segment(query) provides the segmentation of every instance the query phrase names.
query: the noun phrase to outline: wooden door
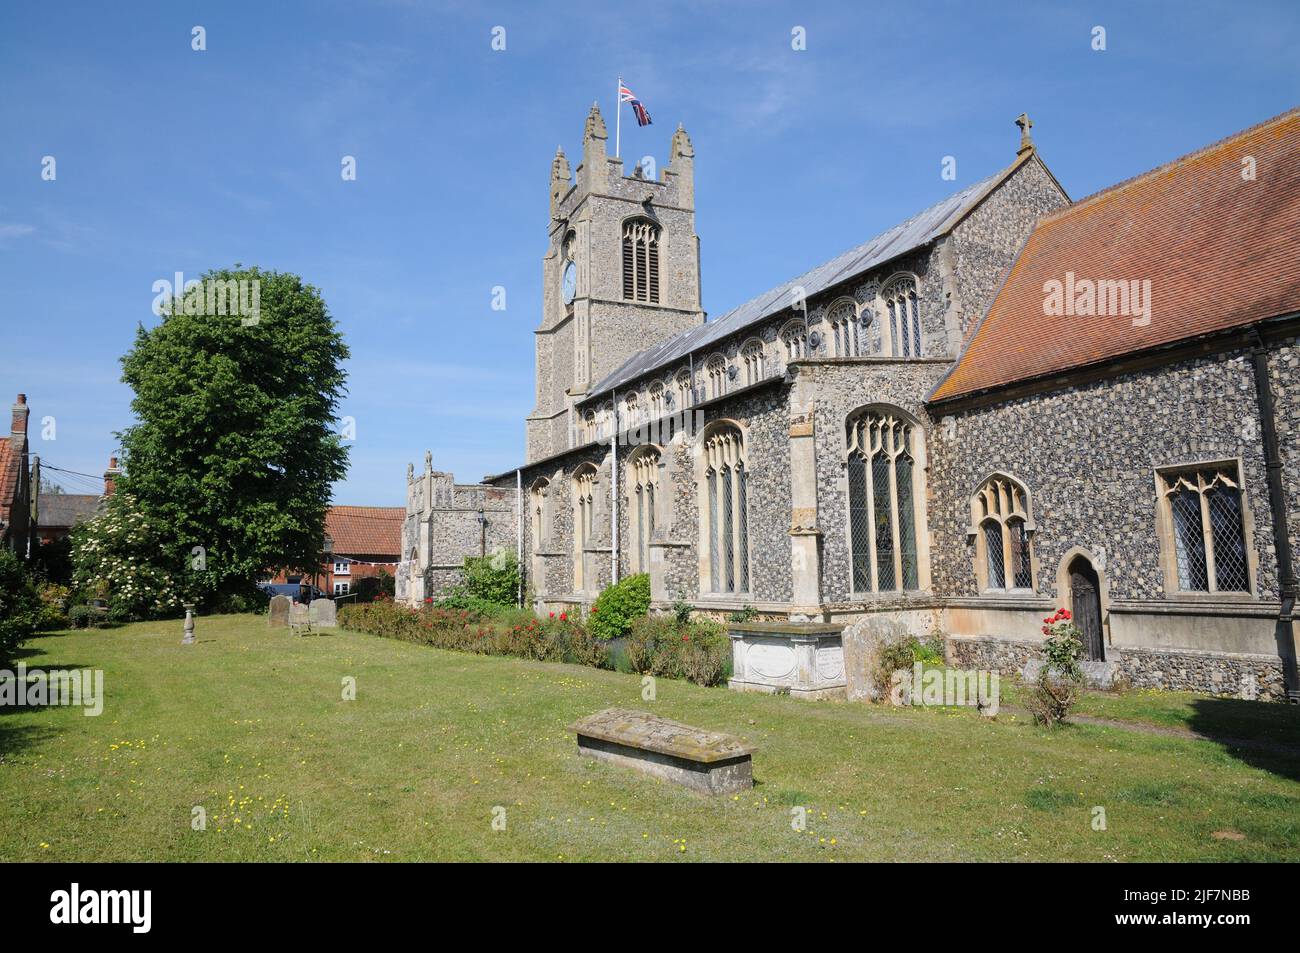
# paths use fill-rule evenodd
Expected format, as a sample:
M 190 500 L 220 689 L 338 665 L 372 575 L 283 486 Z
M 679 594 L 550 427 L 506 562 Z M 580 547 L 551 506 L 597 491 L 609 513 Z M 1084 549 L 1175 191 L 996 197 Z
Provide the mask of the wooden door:
M 1102 636 L 1102 620 L 1099 578 L 1087 559 L 1080 557 L 1071 562 L 1070 575 L 1073 620 L 1082 634 L 1085 660 L 1104 661 L 1104 648 Z

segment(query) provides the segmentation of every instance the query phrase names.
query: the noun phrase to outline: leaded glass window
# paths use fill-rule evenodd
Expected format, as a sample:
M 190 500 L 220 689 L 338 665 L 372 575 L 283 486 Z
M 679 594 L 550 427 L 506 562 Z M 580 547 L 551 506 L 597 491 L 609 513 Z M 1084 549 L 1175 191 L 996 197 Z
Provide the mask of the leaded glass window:
M 1019 483 L 1003 475 L 994 475 L 984 482 L 972 500 L 972 528 L 969 532 L 975 537 L 978 561 L 984 590 L 1034 590 L 1030 533 L 1032 529 L 1027 491 Z
M 849 452 L 847 463 L 849 494 L 852 588 L 858 592 L 912 591 L 920 589 L 920 572 L 917 539 L 913 441 L 918 437 L 913 423 L 887 412 L 870 412 L 850 419 L 848 436 Z
M 635 572 L 648 572 L 650 568 L 649 551 L 655 528 L 655 504 L 660 470 L 661 456 L 658 450 L 653 448 L 640 448 L 630 457 L 627 472 L 628 487 L 632 505 L 630 516 L 636 547 L 632 557 Z
M 1161 474 L 1164 501 L 1171 526 L 1178 590 L 1194 592 L 1249 592 L 1251 587 L 1246 547 L 1241 489 L 1235 463 L 1194 470 L 1170 471 Z
M 703 529 L 707 536 L 710 572 L 709 589 L 716 593 L 740 593 L 749 591 L 750 579 L 747 506 L 748 496 L 743 440 L 738 428 L 727 426 L 711 431 L 704 440 L 704 489 L 707 499 L 701 509 L 709 514 L 707 524 Z
M 918 358 L 922 356 L 922 333 L 915 280 L 910 277 L 900 277 L 888 283 L 881 295 L 888 321 L 888 330 L 892 356 L 899 358 Z
M 861 330 L 857 307 L 852 301 L 842 300 L 832 305 L 827 314 L 830 341 L 833 349 L 832 353 L 837 357 L 856 357 L 862 353 Z

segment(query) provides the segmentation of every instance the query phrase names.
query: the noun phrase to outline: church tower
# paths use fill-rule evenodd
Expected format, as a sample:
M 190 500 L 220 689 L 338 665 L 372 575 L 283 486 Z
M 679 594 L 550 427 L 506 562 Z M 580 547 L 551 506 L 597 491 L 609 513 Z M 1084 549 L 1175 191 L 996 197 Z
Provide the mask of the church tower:
M 585 123 L 582 160 L 573 179 L 565 153 L 558 148 L 551 166 L 549 244 L 543 263 L 543 314 L 536 336 L 536 407 L 526 420 L 528 463 L 570 448 L 576 428 L 572 408 L 598 382 L 636 353 L 703 322 L 699 270 L 699 244 L 694 221 L 693 145 L 681 125 L 672 136 L 669 164 L 656 177 L 653 157 L 645 156 L 625 175 L 622 159 L 607 155 L 608 131 L 597 105 L 593 104 Z

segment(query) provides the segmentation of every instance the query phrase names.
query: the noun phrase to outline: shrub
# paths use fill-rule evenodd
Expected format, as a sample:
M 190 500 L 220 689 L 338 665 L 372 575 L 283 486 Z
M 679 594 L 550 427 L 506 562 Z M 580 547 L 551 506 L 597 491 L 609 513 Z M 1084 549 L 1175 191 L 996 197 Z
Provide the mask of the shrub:
M 465 557 L 463 571 L 464 583 L 457 589 L 466 595 L 503 606 L 513 606 L 517 605 L 520 577 L 518 563 L 515 554 L 505 550 L 501 550 L 482 557 Z
M 583 627 L 563 614 L 543 620 L 526 611 L 496 609 L 496 616 L 478 615 L 468 609 L 453 609 L 430 604 L 418 609 L 383 601 L 342 607 L 339 613 L 339 624 L 352 630 L 459 651 L 488 655 L 504 655 L 544 661 L 565 661 L 608 668 L 609 656 L 607 647 L 593 638 Z
M 877 650 L 871 676 L 876 699 L 889 699 L 893 675 L 898 669 L 910 670 L 917 659 L 916 655 L 917 639 L 911 635 L 882 640 Z
M 490 618 L 502 615 L 508 609 L 513 609 L 513 605 L 507 606 L 479 597 L 471 595 L 462 590 L 454 590 L 452 594 L 431 604 L 438 608 L 451 611 L 467 611 L 476 619 Z
M 75 629 L 89 628 L 93 627 L 97 628 L 106 625 L 108 621 L 108 614 L 106 609 L 90 605 L 79 605 L 71 608 L 68 613 L 68 625 Z
M 750 605 L 746 605 L 740 610 L 730 613 L 727 618 L 728 623 L 738 623 L 742 624 L 752 622 L 757 619 L 759 614 L 756 608 Z
M 675 616 L 655 615 L 642 617 L 633 623 L 624 650 L 629 665 L 635 673 L 671 678 L 684 678 L 702 686 L 718 685 L 726 675 L 731 643 L 719 624 L 703 620 L 680 625 Z
M 588 624 L 590 630 L 596 638 L 607 640 L 624 636 L 636 620 L 646 616 L 650 603 L 650 582 L 648 574 L 642 573 L 628 576 L 604 589 L 597 598 L 589 613 Z
M 38 584 L 38 593 L 41 604 L 40 618 L 38 624 L 38 631 L 54 631 L 68 627 L 67 610 L 70 597 L 70 587 L 49 582 Z
M 1044 619 L 1042 630 L 1045 636 L 1042 646 L 1044 664 L 1032 690 L 1026 698 L 1026 705 L 1038 724 L 1052 727 L 1064 721 L 1073 707 L 1083 686 L 1084 677 L 1079 663 L 1083 654 L 1082 633 L 1073 623 L 1070 611 L 1060 607 L 1055 614 Z
M 8 661 L 16 651 L 37 629 L 40 623 L 43 609 L 41 599 L 35 583 L 20 560 L 8 550 L 0 549 L 0 661 Z
M 673 605 L 673 612 L 678 625 L 686 625 L 690 623 L 693 615 L 693 608 L 690 603 L 679 598 Z
M 173 573 L 191 564 L 168 565 L 166 554 L 166 534 L 161 524 L 140 512 L 127 494 L 118 493 L 110 497 L 106 512 L 80 524 L 73 531 L 74 585 L 84 594 L 107 599 L 112 617 L 123 620 L 154 617 L 176 611 L 182 603 L 179 578 Z

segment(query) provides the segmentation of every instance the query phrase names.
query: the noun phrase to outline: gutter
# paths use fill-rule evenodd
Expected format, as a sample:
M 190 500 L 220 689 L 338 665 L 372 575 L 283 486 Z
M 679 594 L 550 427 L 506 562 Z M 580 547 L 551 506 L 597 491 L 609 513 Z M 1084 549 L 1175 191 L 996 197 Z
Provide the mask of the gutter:
M 1297 651 L 1294 618 L 1294 611 L 1298 590 L 1288 529 L 1283 478 L 1284 465 L 1281 457 L 1276 428 L 1274 400 L 1268 374 L 1268 349 L 1258 328 L 1253 328 L 1251 356 L 1254 369 L 1257 397 L 1265 454 L 1274 546 L 1277 558 L 1281 607 L 1277 620 L 1276 638 L 1283 665 L 1284 683 L 1288 699 L 1292 704 L 1300 704 L 1300 668 L 1297 663 Z

